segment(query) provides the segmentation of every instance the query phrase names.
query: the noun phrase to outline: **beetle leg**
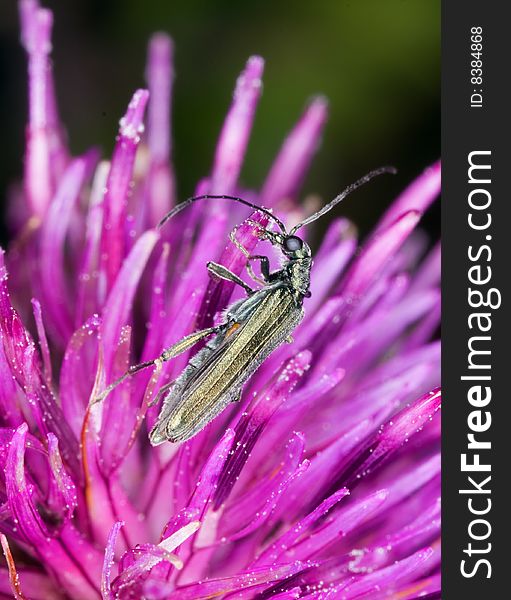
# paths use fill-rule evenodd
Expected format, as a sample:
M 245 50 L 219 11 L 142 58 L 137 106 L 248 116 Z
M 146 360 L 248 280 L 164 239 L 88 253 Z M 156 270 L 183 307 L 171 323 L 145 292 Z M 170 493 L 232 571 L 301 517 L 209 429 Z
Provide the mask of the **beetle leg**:
M 236 225 L 231 231 L 229 235 L 229 237 L 231 241 L 247 258 L 249 257 L 249 253 L 245 247 L 236 239 L 236 233 L 240 225 Z
M 218 327 L 213 327 L 194 332 L 183 338 L 178 342 L 172 346 L 164 350 L 160 356 L 156 361 L 151 361 L 152 364 L 159 360 L 165 362 L 181 354 L 206 337 L 219 331 Z M 141 364 L 147 364 L 146 362 Z
M 248 251 L 237 239 L 235 234 L 241 225 L 236 225 L 231 231 L 229 235 L 230 240 L 247 258 L 251 257 Z M 258 223 L 249 219 L 244 222 L 249 223 L 257 227 L 261 233 L 268 234 L 267 230 Z
M 235 274 L 222 265 L 221 265 L 211 261 L 207 263 L 207 268 L 210 273 L 219 278 L 225 280 L 230 281 L 242 287 L 249 295 L 254 293 L 254 290 L 249 286 Z
M 174 386 L 175 382 L 176 381 L 171 381 L 160 388 L 154 398 L 148 403 L 148 407 L 152 407 L 156 405 L 164 394 Z
M 94 402 L 102 401 L 110 392 L 126 379 L 146 368 L 157 365 L 160 362 L 165 362 L 181 354 L 206 337 L 219 331 L 218 327 L 212 327 L 192 333 L 182 339 L 172 346 L 164 350 L 157 359 L 148 361 L 135 365 L 130 366 L 124 374 L 111 384 L 100 394 L 94 400 Z
M 261 283 L 262 285 L 266 285 L 269 281 L 271 276 L 270 273 L 269 258 L 263 255 L 258 255 L 250 256 L 249 254 L 246 267 L 247 271 L 252 279 L 257 282 Z M 250 263 L 251 260 L 256 260 L 260 261 L 260 265 L 261 273 L 263 277 L 262 279 L 255 274 L 252 267 Z

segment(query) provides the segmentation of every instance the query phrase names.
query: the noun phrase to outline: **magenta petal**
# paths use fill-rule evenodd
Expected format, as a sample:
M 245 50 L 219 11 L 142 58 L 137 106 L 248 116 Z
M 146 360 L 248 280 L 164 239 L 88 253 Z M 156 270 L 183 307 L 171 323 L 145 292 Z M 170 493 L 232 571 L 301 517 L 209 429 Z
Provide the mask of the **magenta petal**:
M 311 299 L 307 302 L 306 309 L 308 313 L 312 312 L 324 303 L 327 294 L 340 278 L 346 266 L 355 252 L 357 243 L 353 226 L 347 221 L 343 219 L 337 219 L 329 227 L 314 259 L 314 267 L 311 274 Z
M 309 466 L 308 461 L 300 464 L 305 444 L 303 436 L 295 433 L 286 446 L 284 452 L 284 457 L 276 473 L 275 469 L 257 482 L 249 492 L 242 497 L 229 504 L 222 517 L 225 526 L 221 533 L 231 541 L 240 539 L 258 529 L 261 534 L 263 525 L 267 522 L 276 506 L 280 501 L 285 499 L 287 490 L 293 481 L 300 478 Z
M 33 489 L 27 484 L 24 467 L 25 439 L 28 427 L 24 424 L 18 428 L 12 439 L 6 469 L 6 486 L 9 504 L 11 510 L 25 539 L 33 546 L 48 565 L 58 565 L 58 570 L 54 574 L 62 586 L 71 594 L 73 598 L 86 600 L 97 597 L 97 590 L 75 564 L 57 540 L 51 537 L 49 532 L 39 515 L 33 501 L 34 493 Z
M 131 311 L 134 295 L 141 276 L 151 253 L 158 239 L 158 233 L 152 230 L 148 230 L 138 240 L 123 264 L 122 269 L 108 297 L 103 310 L 104 317 L 101 327 L 101 339 L 104 351 L 106 373 L 109 378 L 112 368 L 112 362 L 120 337 L 122 326 L 126 324 Z
M 3 551 L 8 566 L 10 585 L 12 594 L 15 600 L 25 600 L 26 597 L 23 593 L 20 583 L 18 574 L 16 568 L 9 546 L 7 538 L 2 534 L 0 534 L 0 538 Z
M 111 590 L 111 574 L 114 563 L 115 547 L 117 538 L 124 523 L 119 521 L 113 525 L 108 538 L 106 546 L 102 573 L 101 588 L 101 592 L 103 600 L 113 600 L 115 597 Z
M 269 420 L 277 408 L 287 397 L 308 368 L 311 357 L 309 351 L 304 351 L 288 361 L 281 370 L 276 380 L 272 382 L 264 392 L 257 396 L 241 417 L 235 428 L 236 435 L 234 444 L 236 449 L 229 458 L 223 470 L 215 496 L 215 510 L 219 508 L 231 491 L 238 476 L 249 457 L 256 441 Z
M 146 69 L 146 77 L 150 94 L 148 113 L 147 141 L 150 154 L 150 162 L 146 194 L 147 223 L 149 227 L 155 226 L 166 212 L 168 212 L 175 201 L 175 187 L 174 174 L 169 162 L 171 151 L 171 139 L 170 135 L 171 127 L 170 118 L 172 81 L 174 76 L 172 66 L 173 47 L 172 40 L 165 33 L 157 33 L 150 40 L 148 63 Z
M 427 289 L 431 287 L 436 287 L 440 284 L 441 262 L 441 246 L 439 241 L 431 250 L 416 272 L 412 282 L 411 290 L 415 291 Z
M 48 441 L 48 445 L 49 463 L 52 475 L 51 484 L 48 503 L 51 509 L 63 519 L 67 520 L 71 517 L 77 505 L 77 492 L 76 485 L 68 474 L 63 464 L 58 448 L 58 441 L 55 435 L 49 433 L 47 437 Z
M 237 81 L 232 103 L 222 129 L 217 145 L 211 178 L 210 194 L 228 194 L 233 192 L 238 178 L 252 126 L 262 86 L 261 78 L 263 73 L 264 63 L 263 59 L 257 56 L 253 56 L 248 61 L 244 70 L 239 77 Z
M 12 377 L 11 368 L 4 350 L 3 343 L 0 342 L 0 410 L 4 423 L 12 427 L 16 427 L 22 423 L 25 419 L 20 406 L 20 397 L 21 393 L 18 386 Z
M 436 198 L 439 195 L 441 187 L 441 163 L 438 161 L 428 168 L 414 181 L 405 190 L 393 203 L 384 215 L 377 225 L 376 232 L 381 232 L 402 215 L 410 211 L 416 211 L 423 213 Z
M 40 264 L 42 290 L 45 310 L 52 330 L 62 344 L 67 342 L 72 333 L 73 319 L 71 314 L 72 296 L 66 277 L 64 269 L 64 243 L 72 212 L 87 174 L 88 162 L 86 158 L 80 158 L 74 160 L 67 169 L 61 181 L 56 194 L 49 208 L 47 217 L 42 226 L 40 251 L 45 258 Z
M 98 332 L 101 321 L 98 316 L 93 316 L 79 329 L 75 331 L 68 344 L 64 356 L 60 377 L 60 395 L 62 410 L 65 417 L 77 438 L 81 435 L 82 426 L 86 410 L 94 384 L 95 363 L 97 358 L 98 344 Z
M 270 207 L 283 200 L 290 198 L 294 199 L 306 174 L 313 156 L 319 145 L 322 131 L 327 118 L 328 108 L 328 101 L 322 97 L 317 97 L 309 105 L 300 119 L 286 139 L 275 160 L 261 191 L 260 200 L 263 205 Z
M 309 567 L 310 563 L 296 561 L 292 563 L 270 567 L 264 567 L 255 569 L 230 577 L 214 580 L 215 579 L 178 588 L 176 591 L 167 596 L 167 600 L 205 600 L 214 596 L 221 596 L 233 591 L 241 591 L 248 588 L 262 584 L 269 584 L 281 579 L 285 579 Z
M 258 252 L 262 228 L 275 228 L 266 215 L 227 200 L 197 202 L 158 231 L 151 229 L 175 202 L 171 133 L 172 43 L 167 34 L 157 34 L 150 40 L 146 76 L 149 89 L 136 92 L 121 123 L 111 163 L 102 162 L 87 181 L 97 158 L 94 152 L 70 161 L 58 113 L 50 62 L 52 15 L 35 0 L 19 0 L 23 42 L 29 61 L 29 112 L 24 182 L 10 194 L 14 240 L 9 249 L 11 301 L 3 258 L 0 254 L 0 527 L 8 568 L 0 569 L 0 595 L 49 600 L 135 599 L 160 600 L 221 598 L 243 600 L 281 598 L 376 600 L 389 595 L 408 600 L 423 595 L 439 598 L 439 409 L 440 348 L 438 340 L 440 250 L 415 225 L 439 192 L 440 163 L 427 170 L 395 201 L 359 251 L 355 227 L 343 219 L 329 219 L 311 271 L 311 298 L 304 301 L 305 316 L 290 338 L 260 365 L 239 399 L 189 441 L 152 448 L 146 436 L 159 410 L 148 405 L 159 387 L 174 380 L 201 345 L 124 381 L 99 403 L 93 400 L 133 363 L 151 361 L 185 335 L 222 320 L 225 307 L 244 296 L 241 288 L 209 274 L 206 263 L 217 261 L 256 288 L 245 268 L 247 253 Z M 297 195 L 319 142 L 328 111 L 325 99 L 313 98 L 282 146 L 259 195 L 238 183 L 261 91 L 262 58 L 252 56 L 241 75 L 218 141 L 210 174 L 195 187 L 196 194 L 232 194 L 278 209 L 278 217 L 290 227 L 312 211 L 313 197 L 299 207 Z M 266 241 L 260 247 L 274 270 L 287 263 L 281 251 Z M 148 129 L 143 135 L 144 109 L 148 106 Z M 228 240 L 232 227 L 242 248 Z
M 231 449 L 235 438 L 235 433 L 232 429 L 228 429 L 223 436 L 211 454 L 203 469 L 197 482 L 196 487 L 188 506 L 190 510 L 198 509 L 202 516 L 208 508 L 214 494 L 219 486 L 219 479 L 232 451 Z
M 90 195 L 86 226 L 84 247 L 78 280 L 77 300 L 75 314 L 75 326 L 81 326 L 85 317 L 90 317 L 95 311 L 99 311 L 99 292 L 98 288 L 101 236 L 103 217 L 103 197 L 111 164 L 103 160 L 98 166 L 95 172 Z
M 329 515 L 324 523 L 316 530 L 284 553 L 283 560 L 292 556 L 300 560 L 311 558 L 339 539 L 377 514 L 385 504 L 388 496 L 388 490 L 379 490 Z
M 43 377 L 41 367 L 41 362 L 35 348 L 35 344 L 21 321 L 20 317 L 11 304 L 6 282 L 7 274 L 3 261 L 3 253 L 0 252 L 0 331 L 5 355 L 9 363 L 12 378 L 15 379 L 29 400 L 28 406 L 41 431 L 45 434 L 52 432 L 58 437 L 63 457 L 75 477 L 79 477 L 80 468 L 78 464 L 78 443 L 63 415 L 61 409 Z
M 342 488 L 323 501 L 321 504 L 308 515 L 294 525 L 285 533 L 277 538 L 269 547 L 264 550 L 254 562 L 251 566 L 258 566 L 275 564 L 281 559 L 282 555 L 294 546 L 302 537 L 310 535 L 310 531 L 319 520 L 333 507 L 343 498 L 349 494 L 347 488 Z
M 199 529 L 200 523 L 197 521 L 192 521 L 175 532 L 170 536 L 165 538 L 157 545 L 147 544 L 142 547 L 136 549 L 134 558 L 136 559 L 130 564 L 123 565 L 123 569 L 113 583 L 113 588 L 118 596 L 124 593 L 129 587 L 139 586 L 144 576 L 152 569 L 163 561 L 178 569 L 182 568 L 182 563 L 176 554 L 171 553 L 182 544 Z
M 143 128 L 143 117 L 149 94 L 146 90 L 137 90 L 133 96 L 125 115 L 120 121 L 119 133 L 113 155 L 104 198 L 104 216 L 101 245 L 102 271 L 102 284 L 105 290 L 110 290 L 121 266 L 125 253 L 125 225 L 127 213 L 128 192 L 133 174 L 133 168 L 137 148 Z
M 225 309 L 235 287 L 233 282 L 211 278 L 208 285 L 200 312 L 203 317 L 196 328 L 201 329 L 212 325 L 214 315 L 217 311 Z M 255 213 L 238 226 L 235 237 L 237 241 L 249 254 L 253 254 L 259 240 L 260 231 L 266 227 L 269 219 L 264 213 Z M 247 263 L 247 256 L 235 245 L 230 240 L 217 262 L 225 267 L 236 275 L 240 276 Z
M 399 216 L 396 220 L 389 223 L 385 228 L 381 228 L 377 234 L 367 242 L 351 267 L 343 283 L 342 293 L 353 300 L 358 300 L 381 269 L 411 233 L 420 219 L 421 213 L 414 211 L 409 211 Z
M 355 579 L 353 583 L 346 585 L 341 585 L 338 589 L 338 593 L 347 598 L 371 598 L 374 600 L 380 595 L 383 588 L 388 594 L 404 583 L 410 582 L 420 576 L 425 574 L 431 568 L 433 561 L 434 553 L 431 548 L 426 548 L 405 559 L 391 566 L 376 571 Z
M 28 598 L 31 600 L 66 600 L 63 593 L 51 579 L 45 574 L 31 568 L 24 567 L 17 569 L 17 573 L 22 591 L 25 595 L 16 600 L 25 600 Z M 0 596 L 7 598 L 15 597 L 7 575 L 3 569 L 0 573 Z
M 52 380 L 52 370 L 50 353 L 45 329 L 43 321 L 41 305 L 38 300 L 32 298 L 32 303 L 34 318 L 36 325 L 43 363 L 44 374 L 46 382 L 50 385 Z
M 22 41 L 28 54 L 29 64 L 29 123 L 27 129 L 27 140 L 24 181 L 27 199 L 32 215 L 43 216 L 48 208 L 54 189 L 51 173 L 50 138 L 52 133 L 48 127 L 48 74 L 51 70 L 49 56 L 51 49 L 51 31 L 53 23 L 53 16 L 49 10 L 41 9 L 33 2 L 24 2 L 20 4 L 22 27 Z
M 422 430 L 422 429 L 440 408 L 441 390 L 433 390 L 420 398 L 409 407 L 404 409 L 381 427 L 375 439 L 360 452 L 357 459 L 352 461 L 348 470 L 341 479 L 349 487 L 355 484 L 362 476 L 366 476 L 377 467 L 380 467 L 383 461 L 387 460 L 390 454 L 409 441 L 410 437 Z

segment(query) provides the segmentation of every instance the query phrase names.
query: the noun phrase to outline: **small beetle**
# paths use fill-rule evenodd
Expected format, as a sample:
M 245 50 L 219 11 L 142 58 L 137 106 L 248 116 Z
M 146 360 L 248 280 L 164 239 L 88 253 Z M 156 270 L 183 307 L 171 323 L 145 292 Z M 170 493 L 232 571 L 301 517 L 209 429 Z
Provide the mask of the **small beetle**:
M 143 369 L 174 358 L 209 336 L 214 336 L 190 360 L 178 378 L 162 387 L 155 398 L 155 402 L 163 395 L 163 404 L 156 423 L 150 433 L 149 438 L 152 445 L 158 445 L 166 441 L 181 442 L 193 437 L 232 402 L 239 400 L 245 383 L 272 352 L 288 339 L 303 317 L 303 299 L 310 296 L 310 275 L 312 260 L 310 247 L 295 234 L 298 229 L 313 222 L 329 211 L 353 191 L 377 175 L 396 172 L 392 167 L 383 167 L 369 173 L 348 187 L 324 207 L 295 226 L 288 233 L 284 224 L 268 210 L 237 197 L 224 195 L 203 195 L 190 198 L 178 205 L 160 221 L 159 227 L 193 202 L 205 199 L 222 199 L 235 201 L 263 212 L 277 224 L 281 232 L 274 232 L 261 227 L 260 238 L 280 248 L 287 260 L 281 269 L 271 273 L 268 257 L 260 255 L 251 256 L 231 232 L 231 240 L 247 256 L 247 270 L 253 279 L 259 280 L 252 271 L 250 261 L 259 260 L 264 286 L 254 291 L 239 277 L 221 265 L 210 261 L 206 266 L 213 276 L 239 284 L 247 293 L 247 297 L 231 304 L 225 312 L 222 324 L 192 333 L 161 353 L 160 358 L 132 366 L 123 376 L 106 388 L 97 400 L 103 399 L 109 392 L 126 378 Z

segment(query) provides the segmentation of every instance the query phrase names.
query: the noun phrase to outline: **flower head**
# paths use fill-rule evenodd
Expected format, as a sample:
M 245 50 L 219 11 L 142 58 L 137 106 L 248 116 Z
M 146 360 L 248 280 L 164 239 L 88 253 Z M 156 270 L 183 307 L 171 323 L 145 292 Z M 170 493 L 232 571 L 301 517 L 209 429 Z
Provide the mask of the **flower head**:
M 101 391 L 136 362 L 149 361 L 191 332 L 218 322 L 227 306 L 242 296 L 233 283 L 209 277 L 205 264 L 213 259 L 245 280 L 246 251 L 266 255 L 277 265 L 274 249 L 257 235 L 269 216 L 234 203 L 207 201 L 192 206 L 159 230 L 155 224 L 176 203 L 169 125 L 172 43 L 164 33 L 151 39 L 146 75 L 149 89 L 136 91 L 121 122 L 112 158 L 101 161 L 96 150 L 72 158 L 58 116 L 50 60 L 52 14 L 33 0 L 20 0 L 22 38 L 29 64 L 29 116 L 23 187 L 11 197 L 13 242 L 0 261 L 0 455 L 1 541 L 7 564 L 0 572 L 0 592 L 24 599 L 121 599 L 280 598 L 439 598 L 439 345 L 434 336 L 439 322 L 439 246 L 424 256 L 423 238 L 415 232 L 421 216 L 440 191 L 440 165 L 429 167 L 391 206 L 359 250 L 354 226 L 344 219 L 332 219 L 316 254 L 305 318 L 288 343 L 274 351 L 249 380 L 240 399 L 194 437 L 181 444 L 150 445 L 147 436 L 157 419 L 159 407 L 150 405 L 158 390 L 177 378 L 196 349 L 128 378 L 100 402 L 93 402 Z M 240 187 L 239 176 L 261 91 L 263 59 L 252 56 L 240 76 L 220 135 L 210 174 L 197 184 L 197 194 L 237 194 L 266 206 L 289 225 L 307 216 L 298 200 L 300 186 L 318 144 L 328 111 L 324 98 L 313 99 L 283 145 L 259 193 Z

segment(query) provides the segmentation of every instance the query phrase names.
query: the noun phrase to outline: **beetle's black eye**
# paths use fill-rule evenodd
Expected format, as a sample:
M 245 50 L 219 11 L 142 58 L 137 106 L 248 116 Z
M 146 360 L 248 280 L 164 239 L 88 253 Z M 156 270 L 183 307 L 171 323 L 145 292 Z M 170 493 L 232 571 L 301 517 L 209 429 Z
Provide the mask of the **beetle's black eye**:
M 289 236 L 284 239 L 283 245 L 285 250 L 289 252 L 294 252 L 303 248 L 303 241 L 299 237 L 295 236 Z

